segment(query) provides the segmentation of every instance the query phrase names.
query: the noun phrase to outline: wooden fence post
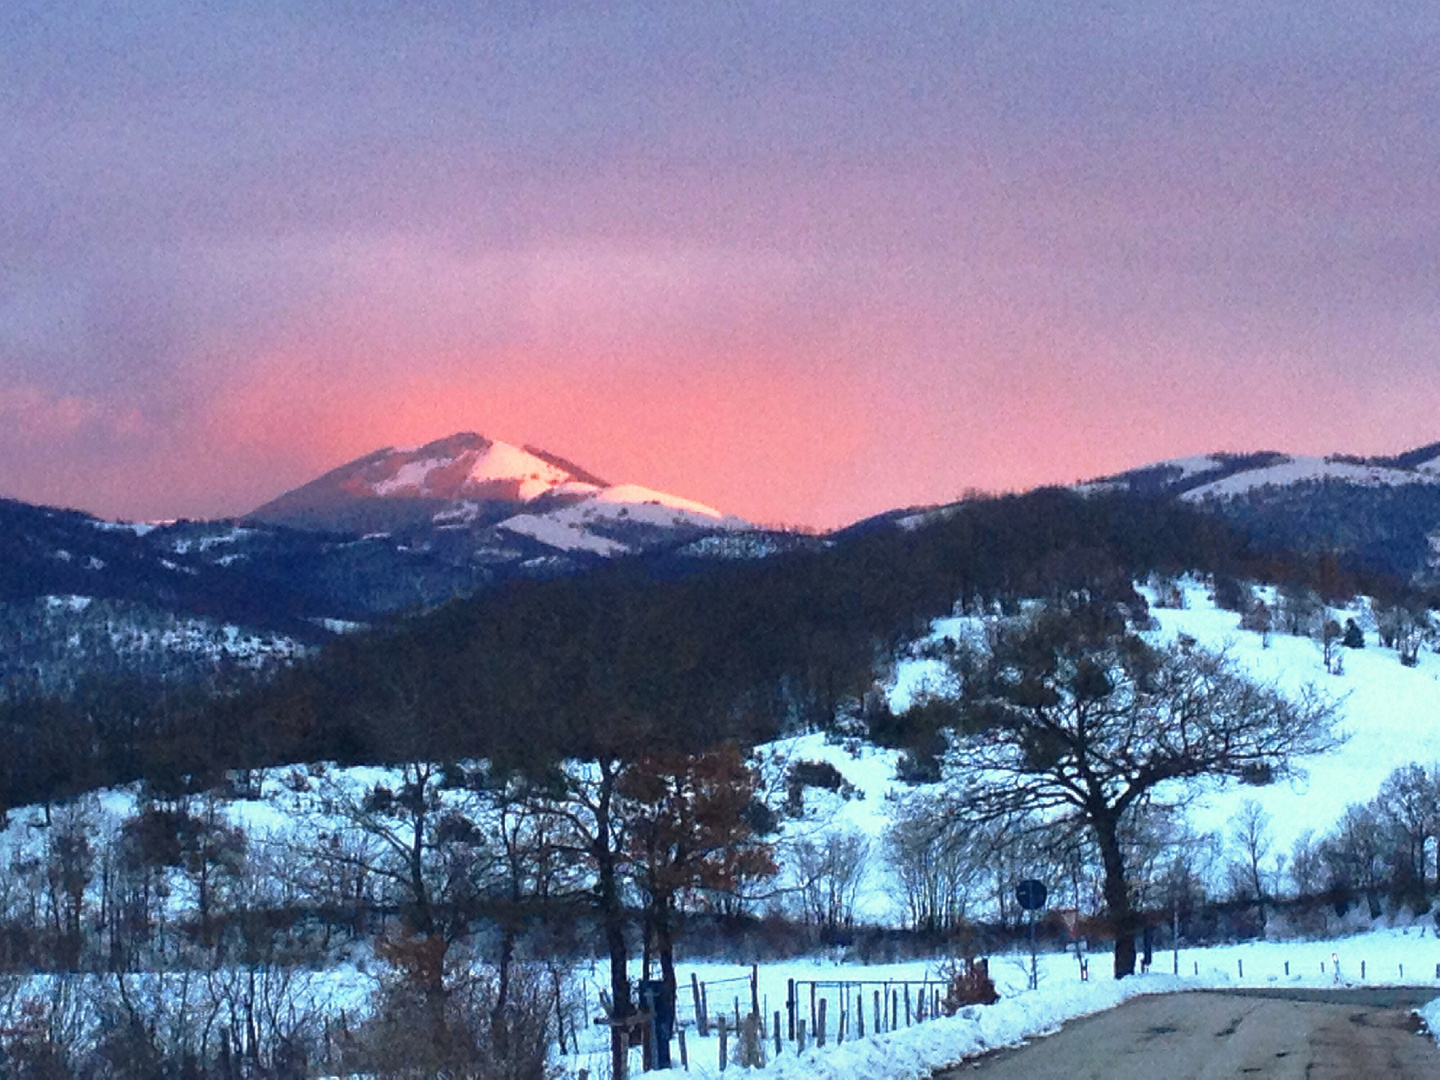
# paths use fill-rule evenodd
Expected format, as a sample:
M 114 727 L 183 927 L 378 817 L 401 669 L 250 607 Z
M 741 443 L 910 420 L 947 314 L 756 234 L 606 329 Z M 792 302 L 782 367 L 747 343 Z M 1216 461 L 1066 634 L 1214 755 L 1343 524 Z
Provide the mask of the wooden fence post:
M 679 1049 L 682 1068 L 688 1072 L 688 1055 L 686 1035 L 686 1030 L 682 1027 L 677 1031 L 678 1037 Z
M 774 1028 L 773 1032 L 774 1052 L 776 1058 L 780 1057 L 782 1045 L 782 1033 L 780 1015 L 778 1009 L 774 1014 Z
M 728 1034 L 726 1018 L 723 1014 L 717 1018 L 718 1028 L 718 1063 L 719 1071 L 724 1072 L 728 1064 Z
M 747 1068 L 755 1068 L 763 1065 L 763 1040 L 760 1034 L 760 1019 L 758 1014 L 752 1012 L 745 1017 L 740 1035 L 742 1065 Z
M 816 1029 L 816 1047 L 822 1048 L 826 1045 L 827 1039 L 827 998 L 821 997 L 818 1004 L 818 1025 Z
M 796 991 L 795 980 L 792 978 L 787 980 L 787 996 L 786 1005 L 788 1026 L 787 1031 L 787 1040 L 793 1042 L 796 1038 Z M 1440 978 L 1440 965 L 1437 965 L 1437 978 Z
M 691 976 L 691 986 L 698 1033 L 702 1037 L 708 1037 L 708 1024 L 697 974 L 692 971 Z

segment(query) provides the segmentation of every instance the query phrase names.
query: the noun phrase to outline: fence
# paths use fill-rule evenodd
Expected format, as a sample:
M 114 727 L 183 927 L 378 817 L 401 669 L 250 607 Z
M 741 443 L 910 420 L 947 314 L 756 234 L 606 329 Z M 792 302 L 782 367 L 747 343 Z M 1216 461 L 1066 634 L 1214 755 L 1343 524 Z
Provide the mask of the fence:
M 773 1009 L 768 995 L 762 993 L 757 964 L 745 976 L 701 981 L 695 973 L 690 974 L 689 1014 L 677 1009 L 676 1030 L 682 1067 L 688 1067 L 687 1029 L 704 1040 L 715 1036 L 719 1069 L 723 1072 L 733 1057 L 743 1067 L 760 1066 L 788 1051 L 799 1054 L 812 1045 L 822 1047 L 910 1026 L 943 1014 L 947 983 L 937 979 L 841 980 L 786 979 L 784 1001 Z
M 847 1037 L 862 1038 L 867 1034 L 866 1016 L 867 994 L 870 1008 L 869 1033 L 880 1034 L 927 1020 L 941 1014 L 947 984 L 936 980 L 793 980 L 788 980 L 785 1030 L 787 1040 L 796 1045 L 797 1052 L 805 1049 L 808 1034 L 816 1046 L 824 1047 L 830 1039 L 830 1020 L 834 1018 L 836 1043 L 842 1045 Z M 776 1045 L 778 1054 L 780 1045 L 777 1019 Z

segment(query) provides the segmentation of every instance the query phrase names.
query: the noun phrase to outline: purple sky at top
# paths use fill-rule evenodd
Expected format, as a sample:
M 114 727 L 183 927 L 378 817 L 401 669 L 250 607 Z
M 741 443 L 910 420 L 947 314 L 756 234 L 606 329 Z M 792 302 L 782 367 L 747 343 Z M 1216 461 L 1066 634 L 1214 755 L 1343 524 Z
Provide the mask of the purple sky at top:
M 1440 7 L 1432 3 L 849 3 L 838 0 L 625 4 L 406 2 L 186 4 L 156 0 L 8 0 L 0 19 L 0 494 L 134 518 L 238 514 L 362 452 L 467 430 L 547 448 L 609 478 L 664 488 L 761 521 L 833 525 L 887 508 L 1096 475 L 1163 457 L 1224 448 L 1387 453 L 1440 439 Z

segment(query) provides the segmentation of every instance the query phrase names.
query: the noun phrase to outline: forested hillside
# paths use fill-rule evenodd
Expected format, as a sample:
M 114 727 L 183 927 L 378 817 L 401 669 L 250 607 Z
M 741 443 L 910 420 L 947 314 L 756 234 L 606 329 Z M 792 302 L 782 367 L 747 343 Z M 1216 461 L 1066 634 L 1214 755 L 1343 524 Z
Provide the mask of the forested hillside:
M 1294 556 L 1249 542 L 1225 522 L 1179 503 L 1124 495 L 1087 496 L 1050 488 L 1021 496 L 974 500 L 902 525 L 883 520 L 835 536 L 823 547 L 750 560 L 711 562 L 674 555 L 624 559 L 582 575 L 547 581 L 519 580 L 419 616 L 396 618 L 366 633 L 339 638 L 265 684 L 246 687 L 244 671 L 233 672 L 220 696 L 131 679 L 119 693 L 94 678 L 75 702 L 29 700 L 6 707 L 0 729 L 5 798 L 11 805 L 145 776 L 166 784 L 200 783 L 228 768 L 325 759 L 359 763 L 479 757 L 533 764 L 607 748 L 702 746 L 727 737 L 751 743 L 867 707 L 867 692 L 897 646 L 949 612 L 1012 605 L 1020 598 L 1084 594 L 1139 605 L 1132 583 L 1155 571 L 1187 571 L 1297 583 L 1326 596 L 1389 595 L 1399 587 L 1379 577 L 1359 578 L 1330 557 Z

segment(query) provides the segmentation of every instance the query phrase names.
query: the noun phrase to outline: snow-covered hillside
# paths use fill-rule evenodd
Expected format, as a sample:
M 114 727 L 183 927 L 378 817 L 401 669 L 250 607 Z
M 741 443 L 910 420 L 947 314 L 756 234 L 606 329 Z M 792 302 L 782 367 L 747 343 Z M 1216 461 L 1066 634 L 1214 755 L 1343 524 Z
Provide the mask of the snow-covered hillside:
M 1186 635 L 1203 648 L 1224 652 L 1256 680 L 1297 696 L 1312 688 L 1336 701 L 1344 744 L 1334 752 L 1299 760 L 1300 775 L 1265 786 L 1197 784 L 1165 794 L 1186 796 L 1185 818 L 1193 831 L 1210 837 L 1218 875 L 1222 871 L 1232 820 L 1248 800 L 1255 800 L 1270 817 L 1269 833 L 1275 853 L 1287 853 L 1306 831 L 1320 836 L 1336 825 L 1351 804 L 1369 802 L 1392 771 L 1411 763 L 1440 763 L 1440 655 L 1422 649 L 1415 667 L 1401 666 L 1394 651 L 1380 647 L 1373 629 L 1366 633 L 1368 648 L 1343 650 L 1343 674 L 1327 674 L 1319 641 L 1274 633 L 1267 638 L 1240 629 L 1237 613 L 1218 609 L 1200 583 L 1183 584 L 1184 608 L 1151 608 L 1159 628 L 1146 635 L 1158 643 Z M 870 839 L 874 854 L 880 853 L 893 808 L 906 796 L 934 790 L 926 785 L 909 786 L 895 778 L 898 754 L 856 740 L 836 741 L 817 734 L 787 740 L 766 750 L 789 760 L 824 761 L 843 777 L 849 794 L 807 788 L 805 817 L 783 823 L 785 840 L 856 830 Z M 891 708 L 900 713 L 924 695 L 947 696 L 956 689 L 945 665 L 920 641 L 897 666 L 887 689 Z M 891 924 L 903 921 L 901 890 L 881 858 L 868 863 L 856 915 Z M 972 637 L 981 632 L 975 619 L 938 619 L 928 643 Z M 1369 604 L 1359 603 L 1353 611 L 1331 613 L 1366 625 Z
M 1415 484 L 1440 484 L 1440 453 L 1415 452 L 1390 458 L 1360 458 L 1346 455 L 1312 456 L 1266 452 L 1244 455 L 1217 453 L 1165 460 L 1079 485 L 1078 490 L 1091 493 L 1122 490 L 1143 490 L 1175 493 L 1192 502 L 1233 497 L 1268 487 L 1284 487 L 1329 481 L 1370 488 L 1399 487 Z
M 1316 457 L 1290 457 L 1274 464 L 1249 470 L 1201 484 L 1186 491 L 1181 498 L 1192 501 L 1233 496 L 1267 486 L 1284 486 L 1307 482 L 1338 481 L 1360 486 L 1377 487 L 1440 483 L 1440 474 L 1432 468 L 1403 469 Z
M 1300 761 L 1302 775 L 1266 786 L 1193 784 L 1184 813 L 1193 831 L 1212 836 L 1218 861 L 1228 840 L 1231 820 L 1247 800 L 1256 800 L 1271 817 L 1270 831 L 1276 852 L 1287 852 L 1303 832 L 1324 833 L 1337 823 L 1349 805 L 1372 799 L 1389 773 L 1406 764 L 1440 762 L 1440 655 L 1422 649 L 1415 667 L 1401 666 L 1394 651 L 1380 647 L 1373 630 L 1367 631 L 1367 649 L 1345 649 L 1343 675 L 1327 674 L 1318 641 L 1274 633 L 1268 639 L 1240 629 L 1238 614 L 1216 608 L 1202 584 L 1183 583 L 1184 609 L 1151 607 L 1159 628 L 1148 633 L 1157 643 L 1185 635 L 1205 649 L 1222 650 L 1257 680 L 1296 696 L 1311 687 L 1335 699 L 1346 743 L 1333 752 Z M 859 921 L 901 926 L 906 919 L 902 891 L 883 857 L 885 833 L 903 800 L 935 791 L 934 785 L 909 785 L 896 777 L 899 754 L 857 737 L 809 733 L 761 746 L 755 752 L 766 780 L 768 802 L 778 810 L 777 838 L 782 887 L 797 888 L 796 845 L 821 845 L 831 836 L 854 835 L 870 845 L 853 910 Z M 887 687 L 891 708 L 899 713 L 924 694 L 945 696 L 955 690 L 945 667 L 925 645 L 979 633 L 975 619 L 938 619 L 928 640 L 917 643 L 895 667 Z M 278 835 L 315 815 L 315 796 L 296 792 L 279 769 L 265 782 L 265 800 L 232 802 L 233 813 L 248 827 L 261 824 Z M 353 788 L 399 777 L 375 770 L 322 769 L 326 784 Z M 791 778 L 797 765 L 819 765 L 834 771 L 831 783 L 795 784 Z M 239 639 L 229 643 L 238 652 L 282 648 L 286 645 Z M 1366 626 L 1368 607 L 1360 604 L 1349 616 Z M 64 605 L 46 605 L 52 615 Z M 24 830 L 11 839 L 24 842 Z
M 201 679 L 227 666 L 253 670 L 292 662 L 314 651 L 312 647 L 286 634 L 248 628 L 198 616 L 186 616 L 135 603 L 77 595 L 51 596 L 20 603 L 0 604 L 0 699 L 11 693 L 65 693 L 83 679 L 127 674 Z
M 1339 702 L 1340 729 L 1348 739 L 1338 750 L 1301 761 L 1305 776 L 1263 787 L 1240 786 L 1200 794 L 1187 814 L 1196 829 L 1223 837 L 1227 823 L 1245 800 L 1255 799 L 1272 817 L 1271 829 L 1278 848 L 1286 852 L 1306 829 L 1322 834 L 1338 821 L 1349 805 L 1371 800 L 1388 774 L 1407 764 L 1440 762 L 1440 655 L 1422 648 L 1415 667 L 1401 666 L 1394 651 L 1380 647 L 1374 631 L 1366 633 L 1367 648 L 1343 650 L 1343 673 L 1333 676 L 1325 671 L 1320 643 L 1309 638 L 1270 634 L 1267 648 L 1260 634 L 1240 630 L 1236 613 L 1216 609 L 1203 588 L 1192 584 L 1185 588 L 1186 609 L 1151 609 L 1161 628 L 1154 636 L 1169 641 L 1184 633 L 1210 649 L 1222 649 L 1256 678 L 1294 696 L 1311 686 Z M 1369 605 L 1361 604 L 1349 612 L 1337 611 L 1340 621 L 1352 616 L 1364 627 Z

